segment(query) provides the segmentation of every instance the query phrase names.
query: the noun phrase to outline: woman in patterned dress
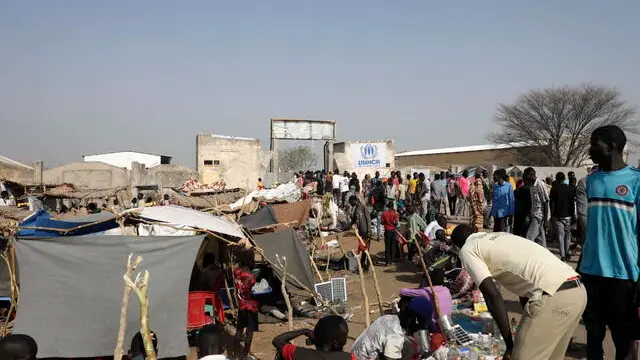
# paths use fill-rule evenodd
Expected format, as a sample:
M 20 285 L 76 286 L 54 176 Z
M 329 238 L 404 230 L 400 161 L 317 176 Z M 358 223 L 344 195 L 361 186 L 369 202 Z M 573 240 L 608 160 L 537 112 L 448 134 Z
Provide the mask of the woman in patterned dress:
M 480 174 L 476 174 L 474 181 L 472 181 L 469 191 L 469 198 L 471 214 L 471 220 L 470 224 L 478 231 L 483 231 L 484 215 L 484 203 L 485 199 L 481 176 Z

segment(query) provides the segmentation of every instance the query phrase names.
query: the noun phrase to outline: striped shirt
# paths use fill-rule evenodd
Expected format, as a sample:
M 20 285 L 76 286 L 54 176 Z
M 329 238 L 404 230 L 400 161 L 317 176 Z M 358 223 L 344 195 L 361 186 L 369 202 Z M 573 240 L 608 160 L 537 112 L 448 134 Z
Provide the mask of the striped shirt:
M 586 274 L 610 278 L 636 281 L 640 272 L 638 264 L 638 233 L 640 197 L 640 170 L 627 166 L 619 170 L 607 172 L 603 171 L 595 171 L 586 178 L 586 192 L 588 205 L 586 238 L 580 270 Z

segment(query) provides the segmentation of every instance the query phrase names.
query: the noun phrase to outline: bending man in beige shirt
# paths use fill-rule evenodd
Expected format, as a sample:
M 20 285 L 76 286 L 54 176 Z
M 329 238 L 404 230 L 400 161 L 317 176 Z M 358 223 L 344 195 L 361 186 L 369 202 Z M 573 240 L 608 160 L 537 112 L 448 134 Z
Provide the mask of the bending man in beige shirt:
M 460 250 L 460 257 L 463 265 L 483 294 L 489 310 L 497 324 L 508 348 L 503 359 L 528 360 L 560 360 L 564 358 L 568 345 L 587 303 L 587 296 L 579 277 L 575 271 L 545 248 L 535 243 L 508 233 L 474 233 L 474 229 L 465 223 L 456 227 L 452 234 L 452 241 Z M 504 302 L 495 284 L 494 280 L 513 293 L 519 296 L 524 307 L 524 311 L 514 343 Z

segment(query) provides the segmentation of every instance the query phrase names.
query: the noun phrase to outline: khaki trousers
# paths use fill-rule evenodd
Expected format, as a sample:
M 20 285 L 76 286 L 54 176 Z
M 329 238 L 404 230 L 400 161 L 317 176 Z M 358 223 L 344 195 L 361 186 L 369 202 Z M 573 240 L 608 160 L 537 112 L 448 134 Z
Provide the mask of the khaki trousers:
M 570 341 L 580 320 L 587 303 L 587 294 L 582 284 L 577 287 L 556 292 L 553 296 L 545 294 L 538 300 L 529 301 L 525 307 L 516 336 L 514 350 L 512 356 L 512 360 L 563 360 Z

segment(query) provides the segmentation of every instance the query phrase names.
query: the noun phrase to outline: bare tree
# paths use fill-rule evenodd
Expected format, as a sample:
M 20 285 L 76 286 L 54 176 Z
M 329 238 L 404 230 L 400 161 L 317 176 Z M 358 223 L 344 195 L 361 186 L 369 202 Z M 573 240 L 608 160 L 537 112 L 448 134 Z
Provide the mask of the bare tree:
M 317 164 L 318 157 L 309 146 L 296 146 L 291 148 L 279 150 L 278 155 L 281 171 L 296 171 L 301 170 L 305 171 L 310 169 Z
M 635 118 L 635 108 L 627 104 L 616 89 L 595 85 L 588 84 L 575 87 L 564 86 L 530 91 L 522 95 L 512 104 L 499 104 L 495 119 L 501 131 L 488 135 L 489 140 L 498 144 L 520 143 L 532 146 L 519 152 L 522 160 L 549 166 L 582 166 L 588 159 L 588 151 L 591 132 L 598 127 L 605 125 L 617 125 L 630 134 L 638 134 L 638 122 Z M 532 152 L 531 147 L 540 149 Z

